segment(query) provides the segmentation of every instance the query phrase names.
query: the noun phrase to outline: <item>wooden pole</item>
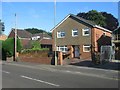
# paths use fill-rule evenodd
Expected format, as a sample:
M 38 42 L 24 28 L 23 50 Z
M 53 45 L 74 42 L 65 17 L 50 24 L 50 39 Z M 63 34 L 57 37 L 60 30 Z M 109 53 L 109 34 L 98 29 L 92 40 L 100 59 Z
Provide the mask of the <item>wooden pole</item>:
M 17 17 L 15 12 L 15 33 L 14 31 L 15 34 L 14 39 L 15 37 L 14 42 L 14 61 L 16 61 L 17 55 L 17 27 L 16 29 Z

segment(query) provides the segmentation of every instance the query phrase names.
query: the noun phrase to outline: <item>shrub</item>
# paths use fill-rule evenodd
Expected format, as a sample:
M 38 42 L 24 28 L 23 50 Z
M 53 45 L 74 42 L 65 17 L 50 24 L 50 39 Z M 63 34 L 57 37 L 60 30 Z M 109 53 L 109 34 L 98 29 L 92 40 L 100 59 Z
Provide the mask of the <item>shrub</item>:
M 37 50 L 41 49 L 41 46 L 39 41 L 34 41 L 32 44 L 32 48 L 33 50 Z
M 100 64 L 100 53 L 96 52 L 95 51 L 92 55 L 92 62 L 95 64 Z
M 6 39 L 4 42 L 3 40 L 2 47 L 4 51 L 5 51 L 7 56 L 10 57 L 14 55 L 14 38 L 10 38 Z M 17 40 L 17 52 L 20 52 L 22 48 L 21 42 L 18 38 Z

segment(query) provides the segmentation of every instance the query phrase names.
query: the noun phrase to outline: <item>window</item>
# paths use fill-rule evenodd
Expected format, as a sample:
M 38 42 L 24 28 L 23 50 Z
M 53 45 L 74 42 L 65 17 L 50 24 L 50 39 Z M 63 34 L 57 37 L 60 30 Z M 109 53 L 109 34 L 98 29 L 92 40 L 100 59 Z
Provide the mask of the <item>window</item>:
M 36 36 L 32 37 L 32 40 L 36 40 L 40 39 L 40 36 Z
M 83 35 L 84 36 L 89 36 L 90 34 L 90 29 L 88 28 L 84 28 L 86 29 L 82 29 Z
M 83 52 L 90 52 L 91 48 L 90 49 L 90 45 L 83 45 Z
M 78 29 L 73 29 L 72 31 L 72 35 L 73 37 L 78 36 Z
M 64 38 L 65 36 L 65 32 L 61 31 L 60 31 L 58 32 L 57 33 L 57 38 Z
M 57 51 L 67 52 L 68 50 L 67 46 L 58 46 L 57 49 Z

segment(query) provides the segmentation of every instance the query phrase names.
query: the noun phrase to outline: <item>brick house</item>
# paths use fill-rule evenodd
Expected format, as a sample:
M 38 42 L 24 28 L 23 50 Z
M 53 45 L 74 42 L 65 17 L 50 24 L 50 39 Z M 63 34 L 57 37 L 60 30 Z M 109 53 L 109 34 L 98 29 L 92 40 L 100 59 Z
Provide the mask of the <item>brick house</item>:
M 17 36 L 21 41 L 23 48 L 24 49 L 30 48 L 31 46 L 30 47 L 31 39 L 32 34 L 26 31 L 21 29 L 17 29 Z M 9 33 L 8 38 L 11 38 L 15 36 L 14 30 L 16 30 L 12 28 L 11 32 Z
M 85 60 L 91 59 L 91 54 L 95 51 L 100 52 L 100 47 L 103 45 L 111 45 L 111 31 L 109 31 L 109 30 L 99 26 L 92 22 L 88 20 L 86 20 L 75 15 L 71 14 L 70 14 L 67 16 L 50 31 L 52 31 L 53 43 L 53 51 L 61 51 L 69 58 L 79 58 Z M 56 44 L 56 48 L 55 49 L 55 44 Z M 55 38 L 56 36 L 56 39 Z M 56 40 L 56 43 L 55 42 Z
M 31 47 L 31 43 L 36 40 L 39 40 L 42 48 L 45 47 L 49 48 L 50 50 L 52 47 L 52 45 L 50 41 L 51 41 L 51 37 L 46 33 L 42 33 L 32 34 L 25 30 L 21 29 L 17 29 L 17 36 L 21 41 L 23 48 L 24 49 L 32 48 Z M 14 37 L 14 30 L 16 29 L 12 29 L 9 35 L 8 34 L 8 38 Z M 47 40 L 46 44 L 40 42 L 42 41 L 40 40 L 44 41 L 41 39 L 47 39 L 46 42 Z
M 49 51 L 52 51 L 52 39 L 51 39 L 44 38 L 40 40 L 41 48 L 49 48 Z
M 52 50 L 52 37 L 46 33 L 39 33 L 35 34 L 32 34 L 32 38 L 30 39 L 35 40 L 39 40 L 40 44 L 41 44 L 41 48 L 48 48 L 51 52 Z

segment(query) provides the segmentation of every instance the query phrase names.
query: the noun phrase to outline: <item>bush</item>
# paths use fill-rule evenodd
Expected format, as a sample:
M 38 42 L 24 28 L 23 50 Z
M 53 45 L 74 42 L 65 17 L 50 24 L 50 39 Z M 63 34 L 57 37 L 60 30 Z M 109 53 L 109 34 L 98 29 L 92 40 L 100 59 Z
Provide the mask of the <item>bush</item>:
M 100 64 L 100 53 L 96 52 L 95 51 L 92 55 L 92 62 L 95 64 Z
M 7 57 L 10 57 L 14 55 L 14 38 L 10 38 L 6 39 L 4 42 L 3 40 L 2 47 L 3 49 L 6 53 Z M 17 40 L 17 52 L 20 52 L 22 48 L 21 42 L 18 38 Z
M 33 52 L 46 51 L 47 50 L 48 51 L 50 49 L 46 48 L 41 48 L 40 42 L 38 41 L 33 41 L 32 43 L 32 47 L 33 48 L 29 49 L 22 50 L 22 53 L 29 53 Z

